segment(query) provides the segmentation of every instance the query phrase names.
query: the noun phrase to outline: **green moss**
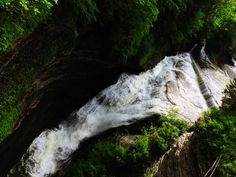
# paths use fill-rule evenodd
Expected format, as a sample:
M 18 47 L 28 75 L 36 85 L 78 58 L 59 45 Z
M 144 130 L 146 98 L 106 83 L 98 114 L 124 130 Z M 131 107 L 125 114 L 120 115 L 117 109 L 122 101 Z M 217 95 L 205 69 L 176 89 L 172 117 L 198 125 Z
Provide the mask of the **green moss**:
M 131 144 L 131 146 L 129 150 L 129 154 L 128 155 L 132 160 L 137 161 L 141 160 L 146 159 L 149 157 L 150 153 L 149 154 L 150 149 L 149 140 L 149 136 L 147 135 L 138 135 Z
M 180 132 L 179 133 L 181 134 L 187 131 L 190 127 L 190 123 L 186 121 L 178 115 L 176 110 L 174 109 L 173 109 L 169 111 L 167 115 L 163 115 L 160 117 L 160 121 L 164 123 L 167 122 L 174 126 L 178 128 Z
M 16 79 L 15 81 L 10 81 L 7 86 L 4 93 L 0 95 L 0 142 L 4 140 L 8 134 L 9 131 L 13 126 L 21 110 L 20 98 L 23 93 L 28 90 L 32 81 L 35 77 L 35 71 L 31 69 L 27 69 L 29 70 L 24 70 Z

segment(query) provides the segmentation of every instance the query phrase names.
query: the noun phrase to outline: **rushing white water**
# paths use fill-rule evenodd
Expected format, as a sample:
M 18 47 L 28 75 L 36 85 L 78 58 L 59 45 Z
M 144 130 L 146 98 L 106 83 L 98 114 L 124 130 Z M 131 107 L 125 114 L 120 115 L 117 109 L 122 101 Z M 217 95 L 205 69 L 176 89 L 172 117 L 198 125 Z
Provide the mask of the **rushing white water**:
M 221 70 L 215 66 L 207 69 L 200 69 L 196 63 L 192 62 L 191 57 L 189 53 L 185 53 L 176 56 L 166 57 L 154 68 L 138 75 L 129 75 L 123 74 L 116 84 L 112 85 L 101 92 L 77 111 L 71 114 L 67 121 L 60 124 L 58 128 L 51 130 L 47 130 L 41 133 L 33 142 L 21 160 L 20 165 L 12 169 L 8 176 L 23 168 L 26 173 L 34 177 L 45 177 L 55 173 L 61 166 L 79 146 L 82 141 L 106 130 L 123 125 L 127 125 L 139 120 L 155 114 L 166 114 L 171 108 L 175 108 L 182 117 L 192 122 L 196 121 L 201 113 L 211 106 L 217 106 L 221 104 L 222 92 L 230 78 L 226 71 Z

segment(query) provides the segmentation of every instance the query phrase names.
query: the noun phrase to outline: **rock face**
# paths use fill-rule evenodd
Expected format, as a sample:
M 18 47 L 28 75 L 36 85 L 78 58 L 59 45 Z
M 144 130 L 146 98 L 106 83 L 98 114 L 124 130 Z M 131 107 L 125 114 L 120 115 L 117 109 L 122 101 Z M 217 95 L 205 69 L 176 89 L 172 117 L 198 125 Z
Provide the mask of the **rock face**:
M 157 177 L 197 177 L 199 176 L 196 170 L 195 165 L 196 167 L 195 160 L 195 159 L 192 152 L 191 141 L 191 140 L 193 133 L 186 133 L 179 138 L 177 143 L 168 151 L 153 165 L 152 169 Z
M 211 162 L 210 158 L 208 154 L 204 154 L 204 152 L 199 152 L 198 145 L 198 143 L 194 132 L 189 132 L 191 133 L 186 133 L 179 137 L 176 143 L 163 155 L 156 161 L 152 164 L 152 165 L 148 170 L 156 177 L 201 177 L 205 175 L 205 174 L 211 166 Z M 203 155 L 205 157 L 199 157 Z M 204 158 L 206 160 L 204 160 L 200 158 Z
M 0 144 L 0 155 L 1 159 L 0 164 L 0 176 L 5 177 L 7 173 L 12 167 L 18 161 L 36 136 L 37 137 L 44 129 L 55 127 L 64 119 L 69 116 L 72 111 L 81 106 L 101 90 L 115 82 L 121 73 L 131 71 L 132 69 L 123 66 L 111 64 L 104 62 L 97 57 L 95 53 L 85 51 L 81 52 L 77 52 L 65 54 L 66 55 L 56 59 L 51 62 L 44 67 L 39 74 L 37 79 L 33 85 L 32 89 L 25 97 L 23 101 L 24 108 L 12 134 Z

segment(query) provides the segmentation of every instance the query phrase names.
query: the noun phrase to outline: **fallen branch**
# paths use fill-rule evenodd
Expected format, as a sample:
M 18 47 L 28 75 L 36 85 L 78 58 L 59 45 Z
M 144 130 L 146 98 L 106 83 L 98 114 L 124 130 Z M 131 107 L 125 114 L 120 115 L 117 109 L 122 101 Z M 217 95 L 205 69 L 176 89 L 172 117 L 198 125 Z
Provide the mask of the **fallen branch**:
M 213 164 L 210 168 L 206 173 L 204 176 L 205 177 L 207 177 L 208 174 L 212 171 L 212 172 L 209 177 L 213 177 L 211 176 L 213 175 L 215 171 L 218 166 L 221 159 L 222 155 L 219 155 L 216 159 Z

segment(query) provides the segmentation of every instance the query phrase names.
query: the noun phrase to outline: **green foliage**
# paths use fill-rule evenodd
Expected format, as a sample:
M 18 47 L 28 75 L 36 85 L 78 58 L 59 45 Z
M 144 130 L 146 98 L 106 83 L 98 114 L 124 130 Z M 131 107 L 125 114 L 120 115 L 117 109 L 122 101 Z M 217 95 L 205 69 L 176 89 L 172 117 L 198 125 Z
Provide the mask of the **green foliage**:
M 144 159 L 149 157 L 149 153 L 150 147 L 149 142 L 149 138 L 148 134 L 146 135 L 138 135 L 135 139 L 131 144 L 131 146 L 129 152 L 129 157 L 135 161 Z
M 146 63 L 155 54 L 164 54 L 178 50 L 188 50 L 191 46 L 193 41 L 199 42 L 205 39 L 209 40 L 209 44 L 213 43 L 211 47 L 213 51 L 217 40 L 218 45 L 222 46 L 222 50 L 215 49 L 216 53 L 226 53 L 236 56 L 236 4 L 235 0 L 160 0 L 132 0 L 128 1 L 122 0 L 103 0 L 99 1 L 95 0 L 82 0 L 64 1 L 62 0 L 58 2 L 61 8 L 60 13 L 56 13 L 53 20 L 58 21 L 57 18 L 64 22 L 62 25 L 67 25 L 72 22 L 77 25 L 82 32 L 91 30 L 89 24 L 93 23 L 95 27 L 100 29 L 94 29 L 94 33 L 101 32 L 105 39 L 108 48 L 107 52 L 125 61 L 136 58 L 141 66 Z M 45 0 L 41 1 L 35 0 L 31 1 L 27 0 L 11 1 L 13 0 L 2 0 L 0 3 L 0 53 L 9 48 L 14 40 L 26 35 L 30 32 L 42 22 L 46 20 L 50 13 L 53 5 L 57 4 L 57 0 Z
M 178 16 L 179 15 L 184 11 L 186 10 L 188 3 L 187 5 L 187 0 L 181 0 L 183 1 L 177 0 L 159 0 L 158 2 L 158 6 L 162 14 L 163 13 L 164 13 L 168 11 Z
M 155 37 L 156 43 L 158 50 L 164 53 L 174 50 L 180 50 L 180 48 L 184 47 L 192 37 L 194 35 L 199 31 L 201 27 L 199 25 L 203 26 L 202 16 L 200 12 L 201 7 L 198 9 L 194 9 L 201 3 L 187 0 L 180 1 L 178 0 L 158 0 L 158 7 L 160 11 L 159 18 L 154 28 L 156 33 Z
M 108 163 L 106 164 L 112 163 L 112 159 L 113 161 L 118 155 L 119 159 L 118 159 L 121 163 L 123 159 L 126 158 L 126 150 L 122 145 L 118 144 L 113 144 L 112 142 L 106 141 L 108 142 L 104 141 L 106 142 L 98 142 L 94 147 L 92 150 L 92 156 L 89 157 L 96 159 L 96 161 L 101 161 L 103 160 Z
M 207 39 L 209 39 L 209 44 L 210 48 L 209 53 L 210 54 L 215 58 L 223 58 L 229 62 L 231 61 L 232 56 L 235 57 L 236 55 L 236 12 L 236 4 L 235 0 L 214 0 L 209 8 L 209 14 L 206 19 L 206 24 L 204 30 L 206 38 Z M 222 63 L 223 59 L 217 59 L 221 61 Z
M 163 137 L 159 136 L 157 136 L 156 139 L 156 143 L 158 148 L 162 151 L 164 151 L 168 149 L 170 145 Z
M 179 136 L 185 132 L 190 128 L 190 124 L 179 117 L 176 111 L 177 110 L 172 110 L 166 115 L 162 115 L 160 118 L 161 126 L 157 129 L 159 130 L 154 131 L 154 134 L 152 134 L 152 139 L 156 142 L 158 149 L 163 152 L 164 151 L 168 149 L 176 140 Z
M 173 109 L 169 111 L 167 115 L 163 115 L 160 117 L 160 121 L 164 123 L 165 122 L 169 123 L 174 126 L 178 128 L 180 132 L 180 134 L 181 134 L 187 131 L 190 127 L 190 123 L 184 120 L 178 115 L 176 110 Z
M 199 31 L 204 28 L 206 15 L 200 8 L 194 15 L 193 18 L 192 22 L 188 25 L 188 32 L 189 36 L 194 36 L 194 37 L 196 36 L 195 32 Z
M 153 31 L 152 29 L 151 32 L 143 38 L 142 42 L 141 43 L 140 47 L 136 56 L 135 60 L 138 60 L 139 61 L 139 65 L 141 66 L 145 64 L 149 61 L 153 54 L 154 53 L 156 52 L 154 36 Z
M 159 129 L 159 132 L 160 136 L 165 138 L 166 141 L 171 143 L 172 144 L 175 139 L 179 136 L 179 129 L 170 123 L 169 122 L 165 122 L 161 125 L 163 126 Z
M 19 98 L 23 92 L 29 89 L 29 84 L 34 77 L 34 71 L 32 70 L 25 70 L 24 72 L 17 77 L 15 81 L 12 81 L 8 83 L 6 90 L 7 91 L 0 95 L 0 143 L 7 136 L 9 131 L 13 126 L 20 111 L 21 106 L 19 102 Z
M 214 154 L 213 160 L 220 156 L 221 158 L 218 169 L 222 177 L 234 177 L 236 173 L 236 136 L 235 126 L 236 124 L 236 114 L 235 110 L 229 111 L 229 110 L 225 112 L 217 109 L 212 109 L 207 112 L 201 120 L 197 123 L 198 135 L 198 140 L 201 144 L 201 148 Z
M 112 31 L 110 35 L 112 36 L 112 47 L 113 53 L 120 56 L 126 60 L 130 57 L 136 55 L 143 39 L 147 36 L 154 23 L 157 19 L 158 14 L 158 10 L 156 0 L 133 0 L 129 1 L 123 0 L 118 1 L 114 0 L 104 0 L 103 4 L 102 9 L 104 9 L 101 14 L 101 19 L 102 17 L 101 23 L 109 24 L 110 31 Z
M 66 1 L 62 0 L 58 2 L 58 0 L 20 0 L 18 1 L 6 0 L 0 2 L 0 54 L 10 47 L 14 47 L 15 40 L 26 36 L 34 30 L 38 26 L 43 23 L 45 24 L 50 23 L 50 28 L 59 28 L 56 30 L 60 30 L 61 26 L 72 28 L 76 27 L 78 18 L 79 20 L 79 25 L 86 25 L 92 22 L 96 21 L 96 16 L 99 11 L 96 4 L 94 0 L 80 0 Z M 60 3 L 56 10 L 57 13 L 52 15 L 52 7 Z M 78 29 L 74 29 L 76 34 Z
M 68 172 L 68 177 L 78 177 L 78 176 L 82 177 L 91 176 L 91 177 L 100 176 L 97 174 L 105 173 L 105 171 L 104 166 L 100 164 L 96 165 L 94 165 L 94 162 L 89 160 L 85 160 L 85 161 L 78 162 L 75 167 L 74 165 L 72 169 L 71 170 L 69 174 Z
M 235 37 L 236 33 L 235 12 L 236 11 L 235 4 L 235 0 L 199 0 L 186 0 L 182 1 L 176 0 L 159 0 L 158 2 L 159 16 L 158 20 L 155 24 L 153 30 L 155 34 L 153 37 L 155 41 L 153 47 L 158 52 L 164 53 L 164 54 L 178 50 L 187 50 L 191 47 L 193 42 L 199 42 L 205 39 L 212 41 L 211 49 L 215 52 L 223 53 L 227 52 L 231 54 L 236 53 L 235 49 L 236 47 Z M 214 46 L 215 42 L 219 43 L 219 47 L 224 45 L 224 49 L 220 50 Z M 226 40 L 225 36 L 228 36 Z
M 81 20 L 82 20 L 86 23 L 90 23 L 97 20 L 97 14 L 99 11 L 97 7 L 97 4 L 92 0 L 77 0 L 76 5 L 78 13 L 80 16 Z
M 71 177 L 78 177 L 76 176 L 85 177 L 87 176 L 94 177 L 100 176 L 105 177 L 107 172 L 107 168 L 112 165 L 116 165 L 123 164 L 127 154 L 127 151 L 123 145 L 118 144 L 111 141 L 105 141 L 103 142 L 99 142 L 94 145 L 88 155 L 88 159 L 80 160 L 75 163 L 71 169 L 67 172 L 66 176 Z
M 236 1 L 234 0 L 215 0 L 215 2 L 212 6 L 211 11 L 211 17 L 212 24 L 215 29 L 222 29 L 222 27 L 227 28 L 230 22 L 231 23 L 235 23 L 236 21 Z
M 64 34 L 59 36 L 54 34 L 44 32 L 36 37 L 40 38 L 40 40 L 30 42 L 30 47 L 27 43 L 24 47 L 24 52 L 27 48 L 27 52 L 30 53 L 30 59 L 28 54 L 26 59 L 22 58 L 22 56 L 17 54 L 12 62 L 16 63 L 17 67 L 8 73 L 10 78 L 9 81 L 5 82 L 5 86 L 1 87 L 0 98 L 0 142 L 5 139 L 8 134 L 12 129 L 15 124 L 18 117 L 22 109 L 22 103 L 21 101 L 25 93 L 29 90 L 31 85 L 35 78 L 36 74 L 42 65 L 43 65 L 55 57 L 61 51 L 68 48 L 73 42 L 75 37 L 73 33 Z M 18 62 L 17 59 L 23 60 Z
M 57 0 L 44 0 L 40 1 L 36 0 L 28 1 L 30 0 L 25 0 L 13 1 L 9 0 L 7 1 L 1 1 L 0 4 L 0 54 L 4 51 L 8 48 L 9 48 L 13 40 L 17 39 L 30 32 L 36 27 L 44 20 L 45 20 L 50 13 L 50 11 L 53 5 L 57 3 Z

